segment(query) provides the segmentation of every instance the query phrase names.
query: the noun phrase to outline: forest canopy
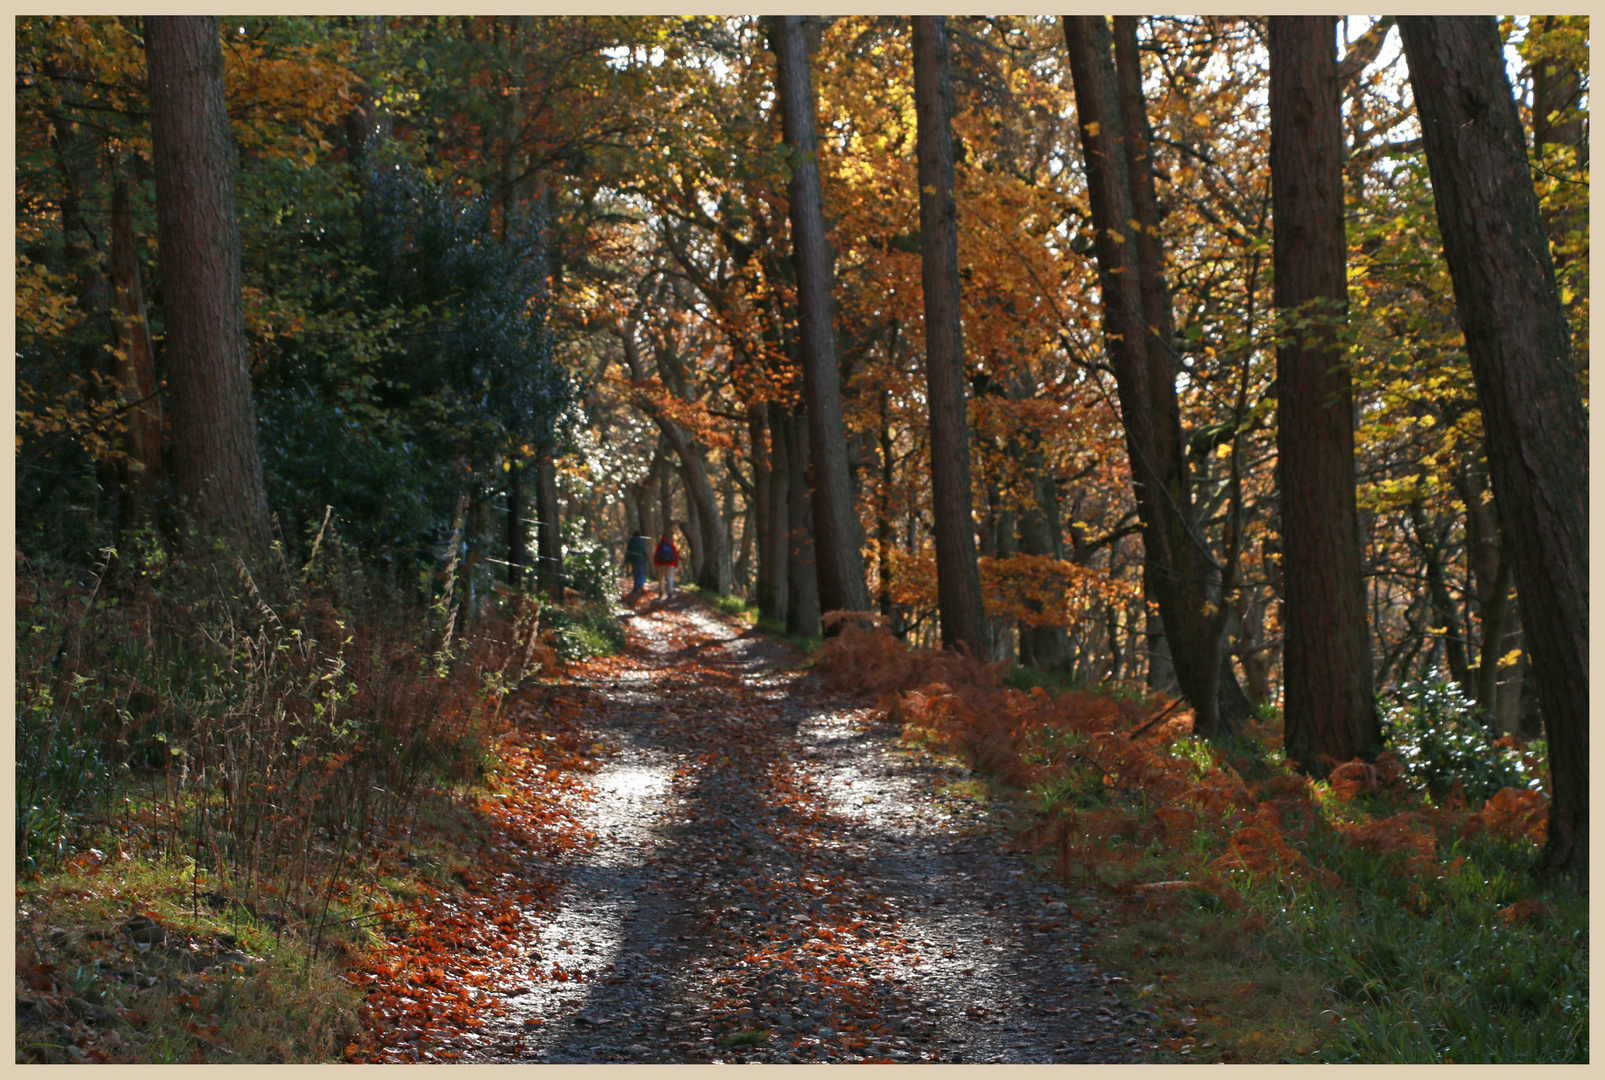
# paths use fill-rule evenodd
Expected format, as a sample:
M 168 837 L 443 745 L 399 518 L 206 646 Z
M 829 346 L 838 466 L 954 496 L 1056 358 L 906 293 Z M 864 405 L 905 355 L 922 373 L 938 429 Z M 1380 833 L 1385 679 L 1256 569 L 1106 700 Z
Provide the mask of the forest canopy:
M 233 17 L 219 22 L 227 172 L 236 214 L 237 307 L 263 534 L 299 564 L 317 542 L 336 543 L 399 604 L 435 605 L 448 559 L 468 576 L 448 597 L 472 621 L 502 588 L 615 592 L 611 574 L 630 534 L 674 535 L 701 590 L 746 599 L 780 630 L 815 637 L 830 609 L 866 610 L 912 644 L 956 646 L 1088 684 L 1126 684 L 1187 697 L 1205 734 L 1276 712 L 1312 678 L 1289 653 L 1301 544 L 1290 492 L 1309 475 L 1284 441 L 1326 423 L 1348 454 L 1321 482 L 1339 509 L 1311 511 L 1353 556 L 1353 585 L 1334 584 L 1351 621 L 1350 659 L 1354 738 L 1331 763 L 1382 749 L 1385 712 L 1436 685 L 1489 740 L 1544 735 L 1535 671 L 1535 622 L 1500 480 L 1501 432 L 1523 438 L 1519 412 L 1490 432 L 1482 330 L 1469 331 L 1441 172 L 1414 85 L 1439 42 L 1387 18 L 1337 18 L 1313 42 L 1326 81 L 1305 89 L 1275 81 L 1294 45 L 1265 18 L 951 16 L 929 28 L 885 17 Z M 129 566 L 170 558 L 228 490 L 186 487 L 196 450 L 174 377 L 181 338 L 162 136 L 140 18 L 27 16 L 17 31 L 17 549 L 60 577 L 100 565 L 109 547 Z M 1579 16 L 1503 17 L 1494 25 L 1534 205 L 1560 335 L 1543 338 L 1579 463 L 1588 387 L 1588 18 Z M 1309 138 L 1301 110 L 1329 102 L 1323 206 L 1276 189 L 1278 140 Z M 1299 214 L 1330 225 L 1335 246 L 1300 248 Z M 1330 256 L 1337 277 L 1295 298 L 1297 274 Z M 975 622 L 948 621 L 973 594 Z

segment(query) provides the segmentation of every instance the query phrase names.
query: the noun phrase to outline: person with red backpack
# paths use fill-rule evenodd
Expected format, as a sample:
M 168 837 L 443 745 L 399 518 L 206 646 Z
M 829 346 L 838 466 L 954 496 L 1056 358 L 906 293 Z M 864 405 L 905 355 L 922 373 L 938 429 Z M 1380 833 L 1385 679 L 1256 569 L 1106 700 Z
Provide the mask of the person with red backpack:
M 661 536 L 654 553 L 654 565 L 662 573 L 662 582 L 660 586 L 660 598 L 673 596 L 675 585 L 675 572 L 679 559 L 679 554 L 670 534 L 666 532 Z

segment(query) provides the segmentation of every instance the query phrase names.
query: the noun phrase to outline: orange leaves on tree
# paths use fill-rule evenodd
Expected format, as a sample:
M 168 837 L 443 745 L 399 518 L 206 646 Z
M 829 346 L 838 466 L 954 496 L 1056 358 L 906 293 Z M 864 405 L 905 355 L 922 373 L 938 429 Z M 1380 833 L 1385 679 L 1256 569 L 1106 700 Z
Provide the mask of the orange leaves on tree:
M 1081 565 L 1044 555 L 1015 555 L 1007 558 L 982 557 L 979 561 L 985 604 L 989 616 L 1013 618 L 1021 626 L 1070 625 L 1101 603 L 1127 603 L 1141 597 L 1140 584 L 1131 580 L 1111 577 L 1106 569 Z

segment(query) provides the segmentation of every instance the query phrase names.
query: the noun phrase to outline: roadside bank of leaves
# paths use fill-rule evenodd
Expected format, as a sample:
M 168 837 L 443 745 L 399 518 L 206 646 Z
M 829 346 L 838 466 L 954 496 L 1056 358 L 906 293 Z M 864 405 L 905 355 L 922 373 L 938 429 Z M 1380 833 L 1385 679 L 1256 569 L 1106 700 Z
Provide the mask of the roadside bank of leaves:
M 470 630 L 457 626 L 450 585 L 427 626 L 372 588 L 333 536 L 320 535 L 306 564 L 202 569 L 155 551 L 107 555 L 94 578 L 71 583 L 19 557 L 16 968 L 18 1061 L 265 1063 L 335 1061 L 359 1031 L 362 998 L 341 968 L 384 944 L 383 928 L 407 921 L 410 906 L 462 887 L 453 875 L 472 864 L 495 815 L 473 804 L 506 726 L 503 696 L 529 674 L 555 672 L 565 649 L 555 612 L 596 623 L 584 606 L 539 608 L 526 597 L 500 592 Z
M 474 845 L 460 844 L 451 852 L 450 878 L 420 885 L 408 903 L 382 913 L 377 929 L 381 942 L 352 964 L 347 978 L 364 993 L 359 1013 L 360 1030 L 342 1050 L 345 1060 L 366 1063 L 454 1061 L 480 1041 L 478 1032 L 489 1018 L 503 1013 L 507 991 L 530 978 L 520 935 L 525 922 L 547 912 L 562 883 L 548 873 L 563 857 L 592 848 L 596 839 L 579 828 L 571 806 L 590 796 L 585 777 L 597 768 L 596 756 L 606 749 L 591 743 L 577 703 L 552 703 L 542 686 L 513 696 L 506 710 L 512 729 L 499 746 L 499 761 L 483 788 L 473 793 Z M 556 969 L 548 978 L 567 977 Z
M 901 724 L 904 739 L 958 757 L 985 776 L 993 794 L 1021 810 L 1013 842 L 1042 861 L 1065 886 L 1107 897 L 1117 924 L 1097 948 L 1109 965 L 1131 972 L 1132 1003 L 1163 1017 L 1159 1060 L 1414 1062 L 1587 1061 L 1587 904 L 1566 886 L 1546 886 L 1534 875 L 1544 826 L 1544 796 L 1537 790 L 1503 788 L 1478 806 L 1453 792 L 1435 804 L 1412 785 L 1396 756 L 1345 764 L 1315 783 L 1291 771 L 1280 757 L 1279 733 L 1262 721 L 1225 746 L 1198 740 L 1180 703 L 1075 690 L 1022 692 L 1002 685 L 1004 669 L 945 653 L 908 649 L 883 629 L 848 625 L 819 649 L 814 666 L 843 690 L 877 695 L 888 719 Z

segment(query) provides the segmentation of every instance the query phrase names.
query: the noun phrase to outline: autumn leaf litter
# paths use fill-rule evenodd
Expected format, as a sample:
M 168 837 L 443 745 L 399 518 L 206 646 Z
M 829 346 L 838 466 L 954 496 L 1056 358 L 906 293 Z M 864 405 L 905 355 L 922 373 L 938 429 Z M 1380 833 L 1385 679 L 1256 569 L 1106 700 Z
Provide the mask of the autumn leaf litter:
M 625 653 L 575 666 L 564 680 L 527 691 L 510 703 L 516 734 L 504 752 L 505 787 L 481 807 L 497 821 L 497 840 L 454 896 L 423 904 L 390 928 L 391 949 L 356 977 L 368 985 L 367 1034 L 346 1055 L 363 1061 L 638 1062 L 1136 1062 L 1155 1017 L 1120 1004 L 1117 973 L 1098 971 L 1088 958 L 1097 925 L 1072 919 L 1064 892 L 1006 853 L 982 814 L 939 793 L 955 769 L 903 745 L 863 702 L 834 695 L 790 651 L 682 596 L 629 611 L 630 641 Z

